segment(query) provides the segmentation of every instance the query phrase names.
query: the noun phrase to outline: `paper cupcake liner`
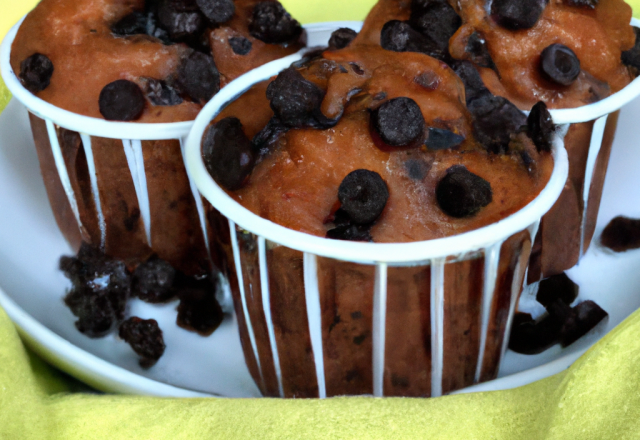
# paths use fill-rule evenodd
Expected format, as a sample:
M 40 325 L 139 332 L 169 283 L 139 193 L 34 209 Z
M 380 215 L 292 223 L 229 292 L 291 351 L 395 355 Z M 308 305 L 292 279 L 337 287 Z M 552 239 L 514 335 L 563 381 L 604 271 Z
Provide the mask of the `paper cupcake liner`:
M 532 242 L 541 218 L 554 204 L 561 192 L 568 174 L 567 156 L 561 142 L 566 130 L 560 130 L 554 144 L 554 170 L 547 185 L 534 201 L 516 213 L 494 224 L 459 235 L 430 241 L 398 244 L 347 242 L 316 237 L 286 228 L 255 215 L 233 200 L 214 181 L 206 170 L 201 153 L 201 139 L 208 124 L 226 104 L 260 81 L 270 78 L 301 58 L 295 55 L 265 65 L 233 81 L 205 107 L 195 122 L 186 147 L 187 167 L 200 191 L 212 206 L 209 213 L 210 223 L 216 225 L 216 246 L 226 255 L 224 269 L 230 279 L 247 365 L 264 395 L 290 397 L 323 397 L 342 394 L 407 395 L 435 396 L 495 377 L 506 348 L 512 318 L 522 287 Z

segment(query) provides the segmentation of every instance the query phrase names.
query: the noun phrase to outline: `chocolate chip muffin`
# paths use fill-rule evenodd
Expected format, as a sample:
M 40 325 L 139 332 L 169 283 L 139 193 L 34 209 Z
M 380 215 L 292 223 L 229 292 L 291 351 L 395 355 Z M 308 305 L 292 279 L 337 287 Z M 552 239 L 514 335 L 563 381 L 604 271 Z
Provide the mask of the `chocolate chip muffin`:
M 492 94 L 485 86 L 465 91 L 465 84 L 447 63 L 422 53 L 398 53 L 353 35 L 315 57 L 310 57 L 281 72 L 275 79 L 258 84 L 224 108 L 206 130 L 202 139 L 202 155 L 209 173 L 232 198 L 255 214 L 293 230 L 333 240 L 404 243 L 451 236 L 492 224 L 521 209 L 536 197 L 548 181 L 554 164 L 550 151 L 555 129 L 544 103 L 537 104 L 529 118 L 506 99 Z M 221 221 L 217 245 L 234 262 L 234 236 L 241 280 L 232 269 L 229 273 L 247 364 L 264 395 L 285 397 L 312 397 L 320 395 L 306 301 L 305 266 L 303 253 L 268 241 L 265 250 L 271 315 L 268 323 L 263 308 L 259 238 L 246 230 L 230 231 Z M 444 356 L 440 389 L 445 393 L 497 376 L 512 295 L 519 294 L 531 246 L 529 231 L 519 232 L 501 244 L 495 297 L 490 314 L 486 344 L 480 348 L 482 290 L 485 255 L 444 265 Z M 324 373 L 327 396 L 373 393 L 373 296 L 376 267 L 318 257 L 316 272 L 321 315 Z M 384 396 L 427 396 L 441 391 L 433 390 L 430 310 L 431 266 L 389 267 L 387 285 Z M 275 336 L 277 357 L 272 350 L 270 332 Z M 345 32 L 339 31 L 333 41 L 341 41 Z M 248 315 L 244 314 L 242 288 Z M 251 333 L 255 336 L 255 357 Z

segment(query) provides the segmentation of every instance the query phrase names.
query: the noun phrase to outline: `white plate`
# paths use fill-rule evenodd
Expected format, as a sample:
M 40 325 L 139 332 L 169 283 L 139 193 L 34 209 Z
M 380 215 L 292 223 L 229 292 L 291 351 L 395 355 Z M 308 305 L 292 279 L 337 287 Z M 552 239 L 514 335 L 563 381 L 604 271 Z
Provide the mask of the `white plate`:
M 164 396 L 193 397 L 213 394 L 234 397 L 254 397 L 260 395 L 244 363 L 235 318 L 229 316 L 212 336 L 204 338 L 175 326 L 176 304 L 152 305 L 133 300 L 130 313 L 145 318 L 154 317 L 163 329 L 167 349 L 160 361 L 150 371 L 138 367 L 137 357 L 127 344 L 112 336 L 101 339 L 90 339 L 76 331 L 73 316 L 62 302 L 68 283 L 57 267 L 60 255 L 71 253 L 55 223 L 41 178 L 26 111 L 14 99 L 0 116 L 0 303 L 15 323 L 26 343 L 52 364 L 96 388 L 104 391 Z M 561 371 L 569 366 L 607 331 L 611 330 L 640 306 L 640 250 L 617 255 L 593 245 L 580 265 L 568 273 L 581 287 L 579 300 L 593 299 L 611 315 L 607 323 L 563 351 L 558 345 L 539 355 L 529 357 L 508 351 L 502 366 L 499 379 L 466 389 L 461 392 L 506 389 L 526 384 Z M 636 148 L 637 131 L 634 116 L 640 114 L 640 101 L 636 100 L 623 110 L 612 154 L 596 231 L 596 238 L 610 219 L 621 214 L 640 218 L 640 191 L 635 178 L 640 161 L 640 149 Z M 330 30 L 325 26 L 312 30 L 310 42 L 315 45 L 327 40 Z

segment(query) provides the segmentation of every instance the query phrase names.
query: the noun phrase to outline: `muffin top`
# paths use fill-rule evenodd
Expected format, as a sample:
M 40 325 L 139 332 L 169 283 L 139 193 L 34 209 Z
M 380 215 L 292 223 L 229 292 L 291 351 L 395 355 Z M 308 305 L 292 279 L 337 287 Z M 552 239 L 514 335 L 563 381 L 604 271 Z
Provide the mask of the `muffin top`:
M 452 2 L 441 0 L 381 0 L 370 13 L 359 39 L 373 43 L 380 42 L 389 50 L 404 51 L 422 51 L 452 64 L 459 60 L 470 60 L 478 69 L 485 84 L 493 93 L 507 98 L 523 109 L 528 109 L 538 101 L 543 101 L 551 108 L 571 108 L 598 101 L 620 90 L 631 81 L 638 66 L 627 67 L 636 63 L 624 58 L 623 53 L 634 49 L 635 33 L 630 24 L 631 8 L 622 0 L 497 0 L 490 2 L 483 0 L 463 0 Z
M 544 103 L 537 106 L 529 119 L 506 99 L 492 95 L 485 87 L 474 91 L 471 101 L 462 81 L 446 63 L 421 53 L 394 53 L 358 38 L 349 44 L 349 38 L 334 34 L 344 49 L 330 49 L 284 70 L 274 79 L 258 84 L 224 109 L 203 133 L 203 155 L 209 172 L 231 197 L 255 214 L 289 228 L 325 238 L 381 242 L 410 242 L 444 237 L 482 227 L 514 213 L 536 197 L 548 181 L 553 167 L 550 144 L 554 129 Z
M 79 0 L 42 0 L 34 10 L 28 14 L 18 32 L 12 47 L 11 64 L 25 86 L 43 100 L 63 109 L 91 117 L 142 122 L 172 122 L 192 120 L 207 101 L 224 85 L 241 74 L 266 62 L 295 52 L 303 46 L 304 33 L 298 22 L 293 19 L 277 1 L 234 0 Z

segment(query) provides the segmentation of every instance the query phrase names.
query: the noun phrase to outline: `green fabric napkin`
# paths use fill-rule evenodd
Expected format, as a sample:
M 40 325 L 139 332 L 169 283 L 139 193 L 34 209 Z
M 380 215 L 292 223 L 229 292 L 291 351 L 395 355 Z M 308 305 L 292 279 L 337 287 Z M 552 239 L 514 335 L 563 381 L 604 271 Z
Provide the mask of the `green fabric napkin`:
M 92 394 L 72 379 L 48 366 L 25 348 L 4 311 L 0 310 L 0 439 L 158 439 L 241 438 L 349 438 L 517 439 L 631 439 L 640 437 L 640 310 L 603 339 L 565 372 L 522 388 L 497 392 L 450 396 L 436 399 L 416 399 L 338 398 L 322 400 L 226 399 L 170 399 Z M 344 19 L 362 19 L 375 0 L 283 0 L 287 8 L 304 22 Z M 0 36 L 35 4 L 36 0 L 0 0 Z M 0 112 L 11 97 L 0 79 Z M 640 6 L 640 0 L 629 3 Z

